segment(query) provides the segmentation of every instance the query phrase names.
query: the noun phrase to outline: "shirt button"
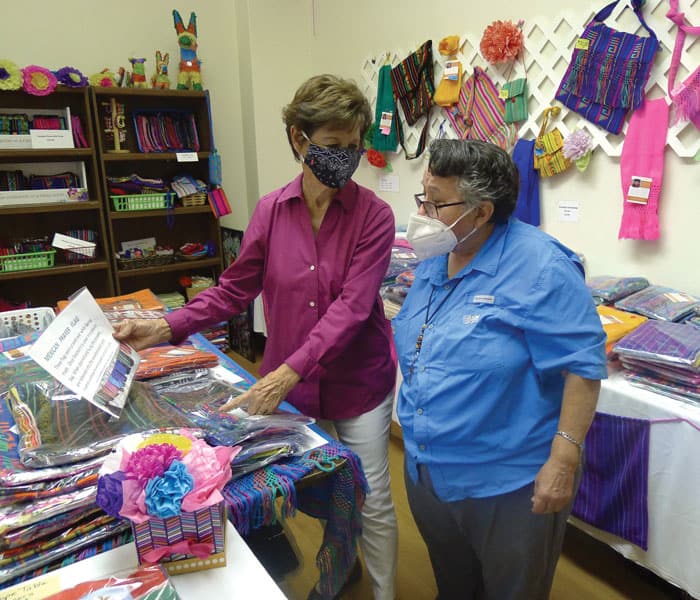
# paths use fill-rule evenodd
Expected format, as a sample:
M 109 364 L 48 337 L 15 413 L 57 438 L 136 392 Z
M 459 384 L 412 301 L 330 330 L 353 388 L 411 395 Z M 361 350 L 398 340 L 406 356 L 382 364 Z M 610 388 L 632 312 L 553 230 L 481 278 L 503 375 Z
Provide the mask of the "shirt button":
M 421 444 L 419 447 L 419 448 L 421 451 L 425 451 L 426 447 L 425 445 Z
M 314 301 L 310 301 L 309 304 L 310 307 L 313 308 L 317 305 L 316 304 Z
M 309 269 L 312 271 L 314 271 L 316 267 L 316 266 L 312 264 L 312 265 L 309 266 Z
M 417 414 L 420 415 L 422 415 L 424 411 L 423 410 L 422 408 L 418 408 L 417 410 Z
M 444 287 L 445 290 L 449 290 L 450 288 L 450 284 L 445 284 Z
M 432 325 L 431 323 L 429 326 L 429 329 L 433 329 L 434 327 L 433 323 Z
M 423 366 L 421 367 L 420 368 L 420 372 L 425 372 L 426 368 Z

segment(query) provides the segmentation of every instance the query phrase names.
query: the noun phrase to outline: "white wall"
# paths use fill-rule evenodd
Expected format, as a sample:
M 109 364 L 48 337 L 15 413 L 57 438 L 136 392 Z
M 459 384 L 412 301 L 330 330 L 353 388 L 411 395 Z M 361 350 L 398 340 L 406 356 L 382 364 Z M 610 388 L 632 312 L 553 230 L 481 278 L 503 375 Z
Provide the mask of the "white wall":
M 576 0 L 561 0 L 557 5 L 541 0 L 515 4 L 510 0 L 468 3 L 458 0 L 439 0 L 432 2 L 413 0 L 354 0 L 350 2 L 326 0 L 255 0 L 255 17 L 251 22 L 252 55 L 275 56 L 283 81 L 267 77 L 256 61 L 254 70 L 256 111 L 261 105 L 273 117 L 269 119 L 256 113 L 257 142 L 265 141 L 267 156 L 258 147 L 258 183 L 261 193 L 277 187 L 294 172 L 275 110 L 289 100 L 294 89 L 306 76 L 314 73 L 331 72 L 362 82 L 360 69 L 366 57 L 401 48 L 408 49 L 429 38 L 436 43 L 445 35 L 470 33 L 478 36 L 495 19 L 534 19 L 560 9 L 577 14 L 586 9 Z M 601 151 L 596 152 L 585 175 L 574 170 L 542 182 L 541 189 L 543 228 L 586 256 L 589 274 L 644 274 L 653 281 L 700 294 L 700 268 L 696 265 L 700 203 L 700 164 L 678 157 L 667 148 L 664 184 L 660 210 L 661 238 L 657 243 L 617 239 L 622 207 L 619 160 L 608 157 Z M 414 207 L 412 194 L 420 190 L 420 177 L 426 163 L 421 159 L 407 162 L 398 153 L 391 162 L 400 179 L 400 193 L 380 193 L 394 208 L 398 223 L 404 223 Z M 557 205 L 562 198 L 580 201 L 580 221 L 575 223 L 558 222 Z M 376 189 L 380 172 L 363 162 L 355 179 Z M 691 23 L 700 25 L 700 1 L 691 8 L 686 0 L 680 2 Z M 289 41 L 288 51 L 275 54 L 270 49 L 270 37 Z M 662 14 L 648 18 L 652 26 L 670 28 Z M 316 33 L 309 35 L 314 3 L 316 7 Z M 607 0 L 601 0 L 587 9 L 600 8 Z M 298 64 L 306 52 L 309 62 Z

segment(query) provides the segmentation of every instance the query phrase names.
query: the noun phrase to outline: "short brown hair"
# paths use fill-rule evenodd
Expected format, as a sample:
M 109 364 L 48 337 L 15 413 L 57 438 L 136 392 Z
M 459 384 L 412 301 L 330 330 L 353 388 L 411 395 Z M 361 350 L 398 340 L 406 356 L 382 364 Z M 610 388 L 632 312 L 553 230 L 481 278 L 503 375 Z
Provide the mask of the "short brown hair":
M 297 90 L 291 103 L 284 107 L 282 114 L 289 143 L 295 158 L 299 159 L 292 143 L 291 127 L 294 126 L 311 137 L 316 129 L 328 125 L 340 129 L 360 127 L 361 142 L 372 124 L 372 115 L 369 102 L 355 83 L 329 74 L 324 74 L 312 77 L 303 83 Z

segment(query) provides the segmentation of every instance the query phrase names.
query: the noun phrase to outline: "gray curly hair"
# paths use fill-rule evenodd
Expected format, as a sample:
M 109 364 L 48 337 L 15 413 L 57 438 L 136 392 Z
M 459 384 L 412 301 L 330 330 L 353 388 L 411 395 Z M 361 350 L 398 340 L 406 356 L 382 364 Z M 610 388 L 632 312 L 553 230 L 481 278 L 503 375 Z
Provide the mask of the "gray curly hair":
M 503 224 L 515 210 L 519 189 L 519 173 L 515 164 L 507 152 L 490 143 L 474 140 L 458 140 L 440 139 L 432 142 L 430 149 L 429 170 L 432 175 L 440 177 L 458 177 L 457 188 L 469 209 L 483 201 L 490 201 L 494 207 L 494 213 L 489 221 Z

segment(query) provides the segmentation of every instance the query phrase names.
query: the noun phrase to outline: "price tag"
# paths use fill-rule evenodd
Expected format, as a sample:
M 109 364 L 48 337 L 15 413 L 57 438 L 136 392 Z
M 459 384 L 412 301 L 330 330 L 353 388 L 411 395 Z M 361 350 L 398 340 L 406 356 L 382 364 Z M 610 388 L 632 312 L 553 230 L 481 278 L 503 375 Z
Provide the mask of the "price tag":
M 176 155 L 177 162 L 198 162 L 199 160 L 197 152 L 177 152 Z
M 453 81 L 457 81 L 459 78 L 459 68 L 460 64 L 459 61 L 447 61 L 445 67 L 443 78 L 447 80 Z
M 504 99 L 504 100 L 509 98 L 509 92 L 507 89 L 503 88 L 499 90 L 499 98 Z
M 387 112 L 382 112 L 380 122 L 380 132 L 384 135 L 388 135 L 390 134 L 393 118 L 393 113 L 389 111 Z
M 646 205 L 648 203 L 652 181 L 652 178 L 632 175 L 630 183 L 627 193 L 627 202 Z
M 575 44 L 575 48 L 581 50 L 588 50 L 589 48 L 590 42 L 588 39 L 584 38 L 578 38 Z

